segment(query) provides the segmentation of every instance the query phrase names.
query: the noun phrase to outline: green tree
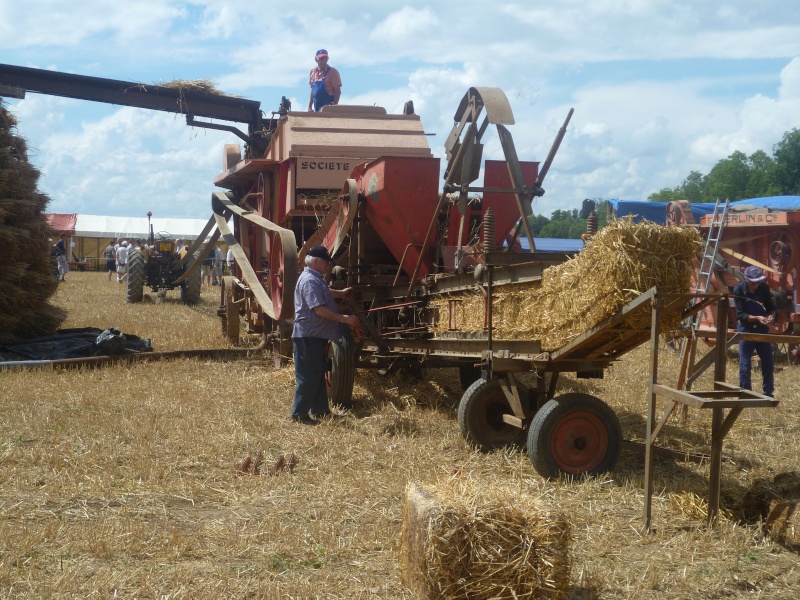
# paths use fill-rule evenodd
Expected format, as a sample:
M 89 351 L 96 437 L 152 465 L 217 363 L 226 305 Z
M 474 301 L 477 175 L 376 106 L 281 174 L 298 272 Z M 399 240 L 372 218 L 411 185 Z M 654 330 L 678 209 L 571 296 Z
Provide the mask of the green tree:
M 780 189 L 774 180 L 775 176 L 775 161 L 761 149 L 750 155 L 749 159 L 750 167 L 750 176 L 744 198 L 753 198 L 770 196 L 780 194 Z
M 795 128 L 785 133 L 783 139 L 774 147 L 773 152 L 775 164 L 775 172 L 774 182 L 782 195 L 800 195 L 800 130 Z
M 531 229 L 532 234 L 536 237 L 540 236 L 540 231 L 549 223 L 549 219 L 543 215 L 533 215 L 533 214 L 528 217 L 528 222 Z
M 747 156 L 740 151 L 736 151 L 727 158 L 719 161 L 704 179 L 704 188 L 703 193 L 706 198 L 713 199 L 721 199 L 738 200 L 746 197 L 751 171 L 750 163 Z
M 681 186 L 683 194 L 682 198 L 676 198 L 679 199 L 685 199 L 691 202 L 702 202 L 706 201 L 705 186 L 705 178 L 699 171 L 692 171 L 683 182 Z
M 668 202 L 680 199 L 685 199 L 685 195 L 680 187 L 674 188 L 663 188 L 659 191 L 648 196 L 648 201 L 655 202 Z

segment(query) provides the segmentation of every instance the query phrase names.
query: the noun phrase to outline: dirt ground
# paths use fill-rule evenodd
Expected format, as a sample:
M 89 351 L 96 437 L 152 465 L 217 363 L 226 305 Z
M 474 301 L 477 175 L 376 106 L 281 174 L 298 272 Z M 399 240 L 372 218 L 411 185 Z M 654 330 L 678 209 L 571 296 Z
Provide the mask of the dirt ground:
M 0 589 L 5 598 L 77 597 L 174 598 L 412 598 L 399 577 L 398 550 L 404 496 L 409 483 L 436 485 L 459 477 L 534 498 L 566 516 L 572 527 L 570 598 L 800 598 L 799 555 L 764 536 L 758 520 L 744 510 L 748 493 L 782 473 L 799 471 L 800 387 L 797 370 L 780 361 L 776 381 L 778 408 L 745 410 L 725 441 L 722 477 L 722 520 L 714 530 L 705 525 L 708 466 L 671 459 L 657 459 L 652 532 L 642 533 L 644 456 L 626 448 L 614 473 L 581 481 L 546 481 L 536 473 L 523 449 L 482 454 L 469 447 L 458 431 L 456 412 L 461 392 L 457 372 L 430 370 L 423 381 L 359 371 L 353 410 L 313 428 L 289 420 L 294 378 L 291 367 L 276 369 L 269 357 L 259 355 L 226 362 L 185 359 L 67 370 L 0 370 Z M 151 339 L 155 350 L 225 348 L 217 316 L 218 287 L 204 288 L 200 305 L 186 308 L 172 291 L 164 303 L 125 304 L 123 287 L 99 273 L 69 273 L 54 300 L 70 312 L 64 327 L 110 327 Z M 643 346 L 612 366 L 601 381 L 563 378 L 559 392 L 584 391 L 603 398 L 618 413 L 626 440 L 643 440 L 649 353 Z M 665 428 L 661 445 L 684 451 L 708 453 L 711 415 L 692 410 L 686 422 L 674 417 Z M 673 384 L 678 358 L 664 348 L 661 382 Z M 264 456 L 259 476 L 237 471 L 244 459 Z M 279 468 L 278 460 L 295 455 L 296 466 Z M 728 382 L 736 382 L 736 360 L 728 363 Z

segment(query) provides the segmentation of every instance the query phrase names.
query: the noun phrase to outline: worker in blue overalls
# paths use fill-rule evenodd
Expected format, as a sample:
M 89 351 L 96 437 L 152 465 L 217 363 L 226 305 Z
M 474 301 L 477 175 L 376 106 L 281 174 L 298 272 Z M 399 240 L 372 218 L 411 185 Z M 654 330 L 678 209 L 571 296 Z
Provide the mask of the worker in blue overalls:
M 765 282 L 766 277 L 761 269 L 755 266 L 749 266 L 744 271 L 744 280 L 732 290 L 738 323 L 737 331 L 764 334 L 769 333 L 769 325 L 774 321 L 776 306 L 770 289 Z M 762 380 L 762 388 L 764 395 L 772 397 L 774 393 L 774 360 L 771 342 L 739 341 L 740 388 L 751 390 L 752 355 L 755 351 L 761 360 Z
M 338 104 L 341 92 L 342 82 L 341 77 L 337 69 L 328 65 L 329 54 L 325 49 L 321 49 L 316 52 L 315 60 L 318 65 L 311 69 L 309 77 L 309 83 L 311 90 L 308 111 L 319 111 L 325 106 Z

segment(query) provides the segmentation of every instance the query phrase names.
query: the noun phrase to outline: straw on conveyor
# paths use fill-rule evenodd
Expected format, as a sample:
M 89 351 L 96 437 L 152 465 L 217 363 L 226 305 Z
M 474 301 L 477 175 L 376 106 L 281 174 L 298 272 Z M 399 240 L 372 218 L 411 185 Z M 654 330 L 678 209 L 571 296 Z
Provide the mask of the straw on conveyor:
M 655 285 L 662 293 L 682 293 L 690 291 L 694 260 L 702 245 L 699 233 L 695 228 L 662 226 L 649 222 L 633 223 L 629 218 L 612 222 L 596 234 L 583 251 L 570 260 L 544 270 L 541 282 L 495 288 L 493 304 L 493 335 L 499 339 L 528 339 L 541 341 L 543 350 L 555 350 L 618 312 L 624 305 Z M 484 324 L 483 295 L 477 292 L 459 296 L 457 322 L 462 332 L 481 332 Z M 432 300 L 440 316 L 435 331 L 446 331 L 448 322 L 446 317 L 449 297 Z M 665 329 L 677 327 L 679 319 L 664 323 Z
M 175 80 L 157 84 L 163 87 L 184 91 L 199 92 L 212 95 L 236 98 L 240 96 L 230 95 L 219 90 L 211 80 L 203 79 L 198 80 Z

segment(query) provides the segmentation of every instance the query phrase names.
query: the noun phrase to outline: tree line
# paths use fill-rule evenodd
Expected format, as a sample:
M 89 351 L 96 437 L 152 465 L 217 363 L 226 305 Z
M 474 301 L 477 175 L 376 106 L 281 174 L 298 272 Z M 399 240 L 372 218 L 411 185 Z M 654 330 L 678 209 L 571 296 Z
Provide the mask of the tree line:
M 665 188 L 647 197 L 650 202 L 667 202 L 681 199 L 693 202 L 714 202 L 717 198 L 733 200 L 786 195 L 800 195 L 800 129 L 795 128 L 785 133 L 781 141 L 775 145 L 771 156 L 761 149 L 748 156 L 740 151 L 736 151 L 726 158 L 718 161 L 707 175 L 693 170 L 681 184 L 673 188 Z M 549 219 L 543 215 L 533 215 L 528 218 L 534 236 L 544 238 L 562 238 L 579 239 L 586 231 L 586 220 L 589 206 L 595 205 L 600 229 L 606 224 L 607 201 L 602 199 L 586 199 L 582 209 L 555 210 Z
M 772 157 L 761 149 L 748 156 L 744 152 L 736 151 L 726 158 L 721 160 L 705 175 L 697 171 L 692 171 L 679 186 L 672 188 L 664 188 L 648 197 L 649 201 L 664 202 L 683 199 L 693 202 L 713 202 L 717 199 L 737 200 L 772 196 L 791 195 L 800 195 L 800 131 L 796 128 L 785 133 L 781 141 L 774 146 Z

